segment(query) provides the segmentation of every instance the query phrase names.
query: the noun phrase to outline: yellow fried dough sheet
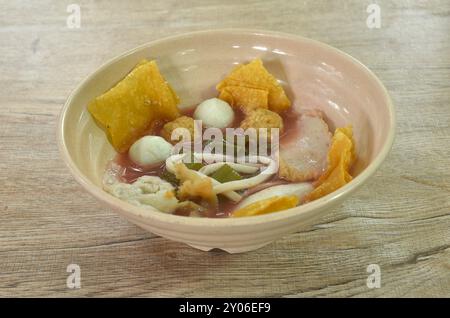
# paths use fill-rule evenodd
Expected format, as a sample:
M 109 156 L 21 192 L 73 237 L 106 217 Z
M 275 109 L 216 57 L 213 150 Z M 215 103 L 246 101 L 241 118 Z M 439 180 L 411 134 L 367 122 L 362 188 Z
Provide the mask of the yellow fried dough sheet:
M 352 180 L 352 176 L 350 175 L 349 170 L 354 162 L 356 157 L 355 150 L 355 146 L 353 138 L 353 134 L 351 125 L 346 127 L 336 129 L 332 141 L 328 155 L 328 165 L 327 169 L 321 177 L 316 181 L 314 190 L 306 196 L 305 201 L 311 201 L 324 196 L 334 191 L 343 186 Z
M 260 59 L 256 59 L 247 64 L 238 66 L 224 79 L 215 87 L 220 92 L 219 97 L 229 103 L 234 107 L 240 108 L 246 114 L 249 109 L 260 108 L 267 108 L 275 112 L 280 113 L 289 108 L 291 104 L 282 87 L 278 82 L 275 77 L 268 72 Z
M 159 122 L 163 122 L 172 120 L 180 116 L 177 106 L 179 99 L 173 90 L 163 77 L 160 72 L 155 61 L 148 61 L 144 60 L 139 63 L 127 76 L 107 92 L 97 97 L 89 103 L 88 108 L 89 111 L 96 121 L 105 131 L 111 143 L 116 150 L 121 153 L 126 152 L 133 143 Z

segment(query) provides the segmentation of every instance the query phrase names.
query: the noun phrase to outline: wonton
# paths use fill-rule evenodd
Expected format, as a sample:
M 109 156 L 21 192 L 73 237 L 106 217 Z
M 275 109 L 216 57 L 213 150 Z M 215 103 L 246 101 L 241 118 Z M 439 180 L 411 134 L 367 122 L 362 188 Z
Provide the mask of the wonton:
M 274 76 L 267 71 L 260 59 L 256 59 L 247 64 L 238 66 L 224 79 L 215 87 L 220 93 L 219 97 L 229 103 L 234 107 L 240 108 L 244 113 L 248 113 L 248 109 L 261 108 L 268 108 L 274 112 L 281 113 L 289 108 L 291 104 L 283 89 Z
M 126 152 L 133 143 L 160 122 L 165 121 L 172 120 L 180 116 L 177 106 L 179 99 L 178 97 L 160 73 L 155 61 L 148 61 L 144 60 L 137 65 L 130 73 L 115 86 L 105 93 L 94 99 L 88 106 L 89 111 L 95 119 L 105 131 L 113 147 L 120 153 Z

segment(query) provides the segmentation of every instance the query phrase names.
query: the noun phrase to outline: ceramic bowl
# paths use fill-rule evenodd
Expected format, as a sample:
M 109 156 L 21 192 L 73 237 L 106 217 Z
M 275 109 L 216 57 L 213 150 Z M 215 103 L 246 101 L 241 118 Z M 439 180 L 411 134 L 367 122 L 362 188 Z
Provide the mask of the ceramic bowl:
M 386 157 L 393 142 L 395 126 L 394 108 L 388 93 L 378 78 L 362 64 L 350 56 L 332 47 L 310 39 L 292 35 L 263 31 L 230 29 L 205 31 L 179 35 L 151 42 L 116 57 L 99 68 L 81 83 L 68 98 L 62 110 L 58 132 L 59 145 L 62 157 L 77 181 L 90 193 L 114 209 L 131 222 L 157 235 L 187 244 L 204 251 L 217 248 L 233 253 L 254 250 L 314 222 L 338 204 L 370 178 Z M 347 124 L 353 124 L 358 159 L 353 168 L 354 179 L 344 187 L 316 201 L 291 209 L 261 216 L 219 219 L 181 217 L 160 212 L 155 209 L 143 209 L 119 200 L 102 190 L 101 182 L 106 164 L 115 154 L 104 133 L 94 122 L 86 108 L 89 101 L 106 91 L 119 81 L 142 59 L 156 59 L 162 73 L 181 98 L 181 108 L 193 106 L 205 99 L 217 96 L 215 86 L 236 64 L 247 62 L 257 57 L 262 58 L 267 69 L 279 79 L 296 109 L 322 109 L 332 129 Z

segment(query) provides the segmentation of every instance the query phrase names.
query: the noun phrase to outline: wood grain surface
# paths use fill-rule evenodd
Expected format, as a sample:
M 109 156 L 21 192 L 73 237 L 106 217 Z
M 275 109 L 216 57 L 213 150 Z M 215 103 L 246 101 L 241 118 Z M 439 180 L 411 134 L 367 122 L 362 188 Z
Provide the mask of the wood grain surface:
M 0 296 L 118 296 L 293 297 L 316 296 L 401 297 L 450 296 L 450 1 L 376 0 L 381 10 L 381 28 L 367 28 L 367 7 L 372 1 L 351 0 L 329 1 L 198 1 L 9 1 L 1 0 L 0 25 Z M 394 147 L 381 169 L 358 192 L 308 230 L 288 236 L 254 252 L 232 255 L 220 251 L 204 252 L 153 235 L 131 224 L 101 204 L 77 184 L 60 158 L 56 142 L 56 121 L 64 101 L 77 83 L 107 60 L 138 45 L 166 36 L 190 31 L 225 27 L 255 28 L 287 32 L 320 40 L 347 52 L 364 63 L 378 75 L 390 92 L 397 108 L 398 128 Z M 81 7 L 81 28 L 72 30 L 66 26 L 67 5 L 76 2 Z M 67 267 L 72 262 L 81 267 L 81 288 L 72 290 L 66 287 Z M 379 264 L 381 271 L 381 288 L 367 288 L 368 264 Z

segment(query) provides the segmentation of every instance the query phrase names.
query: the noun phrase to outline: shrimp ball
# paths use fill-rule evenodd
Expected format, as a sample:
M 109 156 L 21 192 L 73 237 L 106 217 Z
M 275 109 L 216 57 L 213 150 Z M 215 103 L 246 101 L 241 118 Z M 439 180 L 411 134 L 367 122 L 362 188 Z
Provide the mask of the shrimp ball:
M 142 166 L 155 164 L 161 162 L 165 161 L 172 153 L 173 146 L 163 138 L 159 136 L 144 136 L 138 140 L 130 147 L 129 152 L 130 159 L 135 163 Z
M 229 104 L 226 102 L 217 98 L 213 98 L 204 101 L 198 105 L 194 113 L 194 118 L 197 120 L 202 120 L 203 125 L 206 127 L 225 128 L 230 126 L 234 120 L 234 112 Z

